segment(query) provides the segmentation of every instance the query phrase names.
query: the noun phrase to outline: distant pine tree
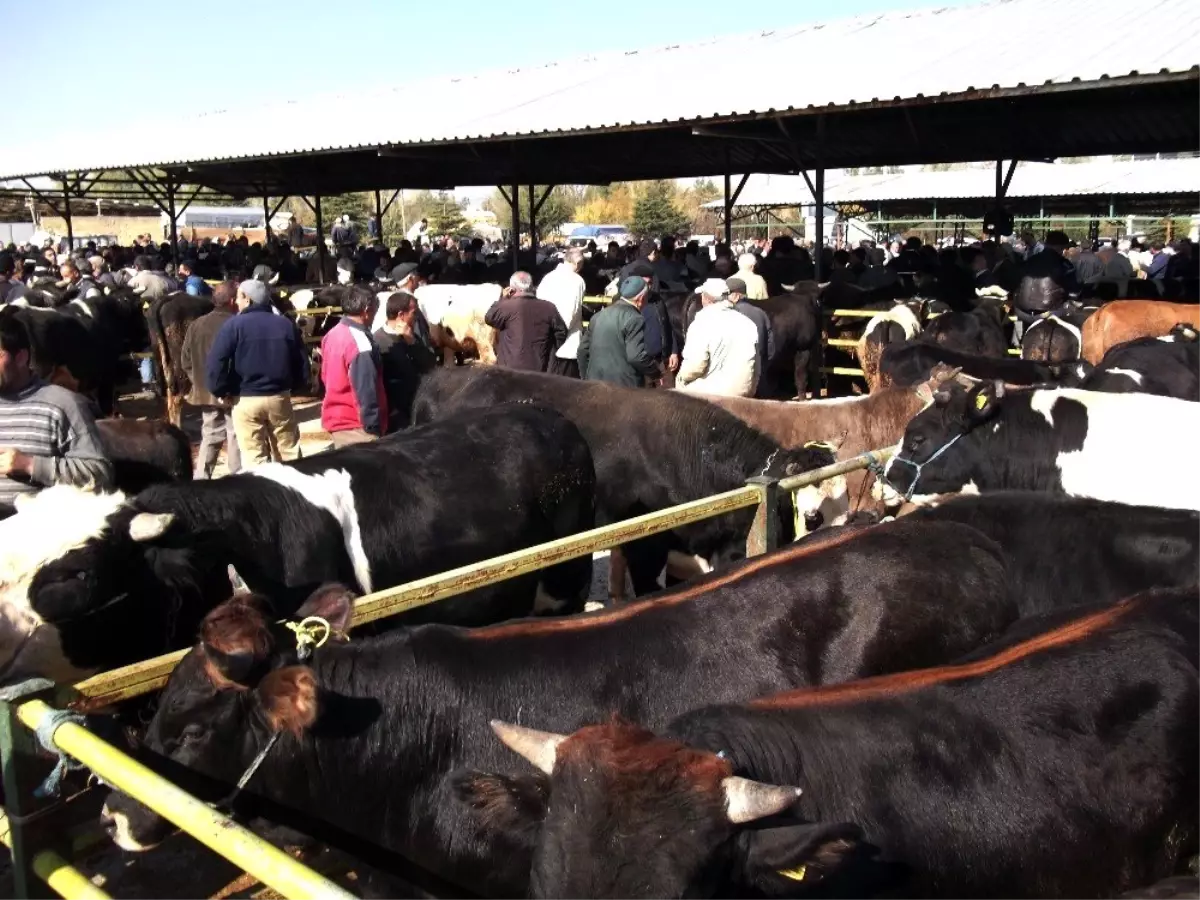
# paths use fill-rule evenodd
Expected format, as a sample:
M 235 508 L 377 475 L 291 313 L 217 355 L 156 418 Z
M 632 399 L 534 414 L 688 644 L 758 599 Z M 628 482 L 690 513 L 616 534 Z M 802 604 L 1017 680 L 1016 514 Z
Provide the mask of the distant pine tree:
M 688 224 L 688 217 L 674 204 L 674 188 L 670 182 L 661 180 L 651 182 L 642 196 L 635 202 L 630 229 L 634 234 L 644 238 L 656 238 L 666 234 L 676 234 Z

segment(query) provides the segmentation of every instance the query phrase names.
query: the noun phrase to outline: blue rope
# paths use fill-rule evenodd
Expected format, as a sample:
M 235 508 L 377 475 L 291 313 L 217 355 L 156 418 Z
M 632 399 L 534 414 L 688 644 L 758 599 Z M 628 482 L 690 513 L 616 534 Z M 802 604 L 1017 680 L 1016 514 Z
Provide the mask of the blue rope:
M 53 742 L 53 736 L 58 727 L 69 722 L 83 726 L 86 720 L 80 714 L 65 710 L 52 710 L 35 730 L 35 736 L 42 748 L 57 756 L 57 763 L 43 782 L 34 792 L 34 796 L 40 798 L 57 797 L 61 791 L 62 782 L 68 771 L 82 769 L 83 765 L 62 752 Z

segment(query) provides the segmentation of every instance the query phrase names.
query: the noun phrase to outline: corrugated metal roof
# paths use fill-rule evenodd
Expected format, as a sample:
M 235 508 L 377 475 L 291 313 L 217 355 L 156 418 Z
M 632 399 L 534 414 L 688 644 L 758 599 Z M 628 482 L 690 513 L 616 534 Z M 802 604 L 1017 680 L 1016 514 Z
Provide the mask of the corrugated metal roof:
M 982 5 L 881 14 L 655 49 L 598 55 L 540 67 L 404 83 L 387 89 L 315 96 L 260 108 L 213 113 L 194 120 L 158 121 L 152 129 L 126 125 L 106 133 L 89 133 L 88 140 L 16 143 L 9 136 L 0 152 L 0 177 L 109 168 L 173 165 L 401 144 L 493 139 L 502 137 L 604 130 L 669 122 L 693 122 L 807 108 L 883 102 L 983 90 L 1093 81 L 1139 73 L 1185 72 L 1200 62 L 1200 5 L 1191 0 L 1151 0 L 1137 9 L 1138 21 L 1160 23 L 1153 40 L 1130 36 L 1127 0 L 1090 0 L 1086 9 L 1036 0 L 997 0 Z M 703 89 L 657 90 L 680 76 L 703 74 Z
M 1200 157 L 1151 161 L 1092 161 L 1080 163 L 1019 163 L 1006 193 L 1008 198 L 1125 195 L 1161 195 L 1200 194 Z M 890 202 L 923 199 L 995 198 L 995 169 L 978 167 L 945 171 L 926 171 L 918 167 L 905 167 L 897 174 L 852 175 L 838 169 L 826 172 L 825 201 L 831 204 Z M 810 205 L 815 202 L 802 176 L 752 175 L 738 198 L 736 207 L 776 207 Z M 718 200 L 706 205 L 718 209 L 724 202 Z

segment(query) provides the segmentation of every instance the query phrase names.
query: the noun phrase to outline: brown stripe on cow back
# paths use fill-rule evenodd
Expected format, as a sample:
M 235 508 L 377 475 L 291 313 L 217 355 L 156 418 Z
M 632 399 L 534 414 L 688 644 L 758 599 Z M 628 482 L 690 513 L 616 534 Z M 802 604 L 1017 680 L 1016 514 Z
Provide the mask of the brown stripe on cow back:
M 750 701 L 747 705 L 752 708 L 783 709 L 872 700 L 936 685 L 988 674 L 1040 652 L 1069 644 L 1087 637 L 1116 622 L 1137 605 L 1137 597 L 1123 600 L 1111 607 L 1078 619 L 1070 623 L 1001 651 L 992 656 L 972 662 L 871 677 L 845 683 L 793 690 Z
M 654 608 L 662 608 L 679 604 L 716 589 L 728 586 L 766 569 L 794 561 L 841 545 L 862 535 L 863 531 L 852 531 L 836 538 L 814 544 L 801 544 L 757 558 L 736 570 L 662 597 L 640 600 L 601 612 L 557 618 L 524 619 L 515 622 L 469 630 L 467 634 L 470 638 L 487 640 L 515 636 L 532 636 L 602 627 L 624 620 Z

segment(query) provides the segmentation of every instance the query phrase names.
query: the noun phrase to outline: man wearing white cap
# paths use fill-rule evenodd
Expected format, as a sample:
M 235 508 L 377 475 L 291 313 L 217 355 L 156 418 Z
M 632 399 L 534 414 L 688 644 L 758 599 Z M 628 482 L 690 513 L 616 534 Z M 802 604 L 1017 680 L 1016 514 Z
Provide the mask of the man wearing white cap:
M 753 396 L 759 376 L 758 329 L 750 319 L 736 311 L 730 301 L 726 281 L 714 278 L 705 281 L 698 289 L 703 305 L 688 329 L 677 381 L 681 389 L 695 392 L 733 396 Z

